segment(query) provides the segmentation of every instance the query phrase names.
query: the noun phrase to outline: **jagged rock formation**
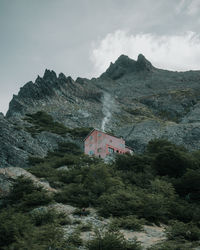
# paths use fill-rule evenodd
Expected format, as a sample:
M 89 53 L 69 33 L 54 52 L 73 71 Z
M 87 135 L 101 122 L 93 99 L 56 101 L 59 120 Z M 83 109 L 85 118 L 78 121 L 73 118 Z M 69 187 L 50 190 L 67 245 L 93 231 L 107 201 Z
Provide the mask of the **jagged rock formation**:
M 154 68 L 150 62 L 141 54 L 139 54 L 138 59 L 137 61 L 131 59 L 127 56 L 126 55 L 122 55 L 118 58 L 114 64 L 112 62 L 106 72 L 101 75 L 101 78 L 108 77 L 114 80 L 118 79 L 125 75 L 129 73 L 136 73 L 142 71 L 152 71 Z
M 104 115 L 102 110 L 103 106 L 103 96 L 105 92 L 109 94 L 113 100 L 113 107 L 111 107 L 111 117 L 106 125 L 106 130 L 112 132 L 118 136 L 123 136 L 126 140 L 136 151 L 143 151 L 147 142 L 154 138 L 165 138 L 178 144 L 182 144 L 190 150 L 200 149 L 200 71 L 175 72 L 155 68 L 143 55 L 139 55 L 137 61 L 131 59 L 122 54 L 99 78 L 93 78 L 90 80 L 83 78 L 78 78 L 75 82 L 71 77 L 67 77 L 62 73 L 57 76 L 55 72 L 46 70 L 43 77 L 38 77 L 35 82 L 29 82 L 22 87 L 17 95 L 13 95 L 6 117 L 0 116 L 0 151 L 1 167 L 14 165 L 23 167 L 28 155 L 44 155 L 48 149 L 52 148 L 52 144 L 56 147 L 57 140 L 63 140 L 62 137 L 43 132 L 35 138 L 24 130 L 25 124 L 23 118 L 26 113 L 34 113 L 42 109 L 52 115 L 55 120 L 61 122 L 70 128 L 79 127 L 93 127 L 100 128 Z M 16 127 L 21 127 L 22 129 L 18 131 Z

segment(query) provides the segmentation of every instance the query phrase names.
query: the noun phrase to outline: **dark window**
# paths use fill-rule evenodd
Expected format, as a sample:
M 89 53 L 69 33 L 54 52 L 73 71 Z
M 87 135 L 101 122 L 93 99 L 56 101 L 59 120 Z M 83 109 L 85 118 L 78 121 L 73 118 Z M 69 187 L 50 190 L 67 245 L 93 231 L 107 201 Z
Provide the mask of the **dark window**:
M 110 153 L 114 153 L 114 149 L 109 147 L 108 148 L 108 152 Z

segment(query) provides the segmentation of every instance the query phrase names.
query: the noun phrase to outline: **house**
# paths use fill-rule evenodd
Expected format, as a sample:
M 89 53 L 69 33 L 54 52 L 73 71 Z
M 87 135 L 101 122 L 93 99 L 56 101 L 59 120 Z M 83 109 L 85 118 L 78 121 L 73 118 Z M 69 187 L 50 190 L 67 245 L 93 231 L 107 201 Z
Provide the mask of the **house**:
M 125 141 L 123 138 L 119 138 L 101 131 L 97 129 L 93 129 L 87 136 L 84 140 L 84 150 L 85 154 L 87 154 L 91 156 L 95 156 L 99 157 L 104 158 L 108 155 L 115 153 L 122 154 L 128 153 L 132 153 L 133 152 L 131 148 L 130 148 L 125 145 Z

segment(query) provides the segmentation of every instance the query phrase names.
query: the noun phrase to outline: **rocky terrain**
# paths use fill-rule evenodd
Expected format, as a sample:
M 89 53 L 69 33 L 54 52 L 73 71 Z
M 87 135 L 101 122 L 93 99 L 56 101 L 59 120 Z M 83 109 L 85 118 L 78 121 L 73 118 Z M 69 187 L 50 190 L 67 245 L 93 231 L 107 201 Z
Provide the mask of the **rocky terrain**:
M 56 147 L 58 142 L 65 141 L 70 139 L 70 135 L 64 136 L 44 131 L 35 136 L 31 135 L 25 128 L 31 124 L 24 120 L 25 115 L 34 113 L 38 111 L 42 110 L 50 114 L 57 121 L 63 124 L 69 128 L 82 127 L 90 127 L 101 128 L 103 119 L 108 115 L 105 126 L 105 130 L 113 133 L 126 139 L 128 145 L 134 148 L 135 152 L 142 152 L 149 140 L 156 138 L 165 138 L 177 144 L 183 145 L 190 150 L 200 149 L 200 71 L 174 72 L 155 68 L 143 55 L 139 55 L 137 61 L 131 59 L 122 54 L 99 78 L 93 78 L 90 80 L 82 78 L 73 79 L 61 73 L 57 76 L 54 71 L 46 70 L 43 77 L 38 76 L 35 82 L 29 82 L 20 89 L 18 95 L 14 95 L 10 103 L 8 112 L 5 117 L 0 113 L 0 167 L 12 166 L 27 167 L 27 156 L 44 156 L 48 151 Z

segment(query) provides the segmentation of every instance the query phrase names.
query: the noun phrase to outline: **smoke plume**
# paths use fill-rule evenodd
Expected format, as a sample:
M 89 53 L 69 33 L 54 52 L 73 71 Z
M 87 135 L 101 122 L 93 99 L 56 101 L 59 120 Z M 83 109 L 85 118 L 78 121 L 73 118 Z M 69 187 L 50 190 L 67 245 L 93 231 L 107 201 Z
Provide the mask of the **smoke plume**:
M 103 103 L 103 107 L 102 111 L 104 115 L 104 117 L 102 121 L 101 128 L 102 131 L 105 131 L 106 124 L 110 121 L 112 115 L 112 111 L 114 106 L 114 101 L 110 94 L 106 92 L 104 92 L 104 95 L 102 101 Z

